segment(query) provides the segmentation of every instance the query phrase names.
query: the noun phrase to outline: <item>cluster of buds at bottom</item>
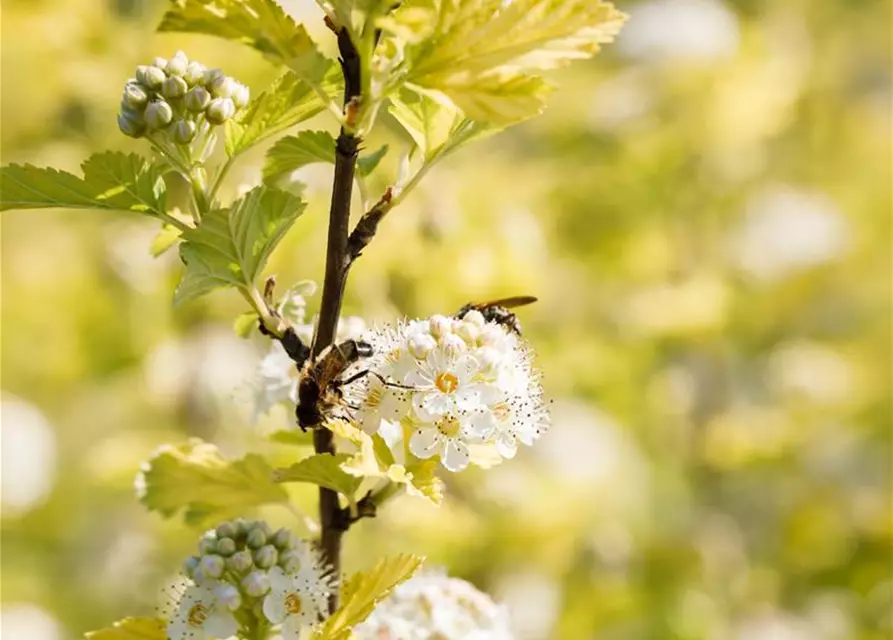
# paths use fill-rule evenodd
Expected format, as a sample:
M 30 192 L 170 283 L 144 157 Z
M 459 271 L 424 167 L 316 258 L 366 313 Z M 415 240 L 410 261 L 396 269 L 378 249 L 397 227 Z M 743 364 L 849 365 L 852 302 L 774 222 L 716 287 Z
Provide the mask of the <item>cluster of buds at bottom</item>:
M 275 532 L 264 522 L 236 519 L 224 523 L 204 534 L 199 543 L 199 555 L 190 557 L 184 564 L 184 571 L 189 580 L 175 605 L 175 610 L 168 622 L 167 633 L 170 640 L 202 640 L 214 638 L 247 637 L 262 637 L 260 630 L 269 629 L 274 625 L 281 625 L 280 634 L 286 640 L 297 640 L 304 629 L 311 628 L 328 616 L 328 597 L 336 587 L 335 580 L 311 543 L 297 539 L 289 530 L 281 529 Z
M 137 66 L 135 77 L 125 83 L 118 120 L 119 128 L 125 135 L 136 138 L 158 132 L 175 145 L 188 145 L 202 133 L 206 133 L 213 125 L 220 125 L 231 119 L 248 104 L 250 96 L 248 87 L 223 74 L 219 69 L 209 69 L 195 61 L 190 61 L 183 52 L 179 51 L 169 59 L 158 57 L 151 64 Z

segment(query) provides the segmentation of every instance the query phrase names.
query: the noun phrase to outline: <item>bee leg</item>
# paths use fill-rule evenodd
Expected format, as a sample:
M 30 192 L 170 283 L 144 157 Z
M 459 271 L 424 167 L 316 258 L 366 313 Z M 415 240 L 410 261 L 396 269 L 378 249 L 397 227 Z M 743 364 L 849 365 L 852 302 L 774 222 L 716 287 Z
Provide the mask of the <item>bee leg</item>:
M 408 390 L 415 390 L 416 388 L 412 386 L 405 385 L 400 383 L 390 381 L 386 379 L 382 376 L 376 372 L 368 371 L 376 377 L 386 386 Z
M 347 379 L 339 382 L 339 386 L 345 386 L 350 384 L 364 377 L 370 373 L 369 369 L 358 372 Z

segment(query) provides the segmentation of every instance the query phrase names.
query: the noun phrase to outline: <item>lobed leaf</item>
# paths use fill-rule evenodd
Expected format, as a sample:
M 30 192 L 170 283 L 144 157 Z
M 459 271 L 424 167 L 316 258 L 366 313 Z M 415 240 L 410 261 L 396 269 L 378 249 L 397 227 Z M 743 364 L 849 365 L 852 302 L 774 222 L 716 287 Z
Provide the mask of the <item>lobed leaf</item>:
M 274 472 L 274 480 L 279 483 L 290 482 L 307 482 L 339 492 L 352 500 L 363 479 L 345 473 L 341 468 L 341 464 L 351 457 L 347 454 L 330 454 L 324 453 L 310 456 L 286 468 L 278 469 Z
M 298 24 L 274 0 L 172 0 L 173 7 L 166 12 L 158 28 L 159 31 L 193 32 L 216 36 L 240 42 L 254 48 L 272 61 L 287 66 L 308 82 L 315 83 L 321 82 L 334 64 L 319 52 L 303 26 Z
M 184 232 L 180 252 L 181 258 L 186 265 L 181 282 L 175 293 L 175 305 L 194 298 L 220 287 L 234 287 L 250 290 L 273 250 L 306 206 L 300 198 L 289 193 L 260 185 L 232 204 L 232 208 L 212 211 L 204 216 L 198 228 Z
M 382 559 L 371 571 L 357 573 L 348 578 L 343 584 L 341 596 L 341 607 L 313 634 L 313 640 L 348 640 L 351 636 L 351 628 L 361 623 L 370 615 L 377 603 L 386 598 L 395 587 L 410 578 L 418 569 L 424 561 L 423 557 L 407 554 Z
M 167 635 L 165 621 L 155 618 L 129 617 L 114 623 L 110 628 L 88 632 L 84 636 L 85 640 L 167 640 Z
M 277 141 L 268 151 L 262 173 L 266 182 L 270 183 L 300 168 L 313 163 L 323 162 L 335 164 L 335 148 L 336 142 L 333 136 L 325 131 L 302 131 L 295 135 L 286 136 Z
M 50 208 L 96 209 L 130 211 L 160 217 L 165 213 L 165 187 L 162 168 L 137 154 L 126 154 L 119 152 L 102 152 L 92 156 L 82 164 L 84 178 L 52 168 L 41 168 L 30 165 L 8 165 L 0 168 L 0 210 Z
M 137 491 L 139 499 L 149 510 L 158 512 L 165 517 L 171 517 L 182 511 L 188 524 L 205 525 L 236 515 L 244 515 L 245 511 L 263 504 L 284 502 L 289 498 L 284 489 L 273 481 L 272 470 L 260 455 L 250 454 L 239 460 L 227 461 L 215 446 L 198 439 L 192 439 L 180 446 L 164 446 L 144 464 L 137 478 Z

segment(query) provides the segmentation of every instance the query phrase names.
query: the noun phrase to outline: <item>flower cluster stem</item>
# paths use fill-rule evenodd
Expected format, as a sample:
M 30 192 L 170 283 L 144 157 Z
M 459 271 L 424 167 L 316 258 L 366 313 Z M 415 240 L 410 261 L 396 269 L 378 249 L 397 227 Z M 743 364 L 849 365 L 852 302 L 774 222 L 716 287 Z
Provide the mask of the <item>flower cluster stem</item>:
M 341 309 L 349 264 L 347 253 L 352 189 L 360 141 L 348 125 L 342 127 L 337 140 L 332 199 L 330 209 L 325 272 L 319 318 L 310 356 L 316 357 L 334 341 Z M 340 576 L 341 545 L 344 528 L 340 521 L 341 510 L 337 492 L 321 487 L 319 491 L 319 502 L 321 533 L 321 549 L 335 576 Z M 345 84 L 344 107 L 348 120 L 350 112 L 360 97 L 361 87 L 361 63 L 359 54 L 351 41 L 346 28 L 341 28 L 338 34 L 338 42 Z M 321 427 L 314 432 L 314 448 L 317 454 L 336 452 L 333 432 Z M 330 596 L 330 610 L 337 609 L 339 599 L 337 592 Z

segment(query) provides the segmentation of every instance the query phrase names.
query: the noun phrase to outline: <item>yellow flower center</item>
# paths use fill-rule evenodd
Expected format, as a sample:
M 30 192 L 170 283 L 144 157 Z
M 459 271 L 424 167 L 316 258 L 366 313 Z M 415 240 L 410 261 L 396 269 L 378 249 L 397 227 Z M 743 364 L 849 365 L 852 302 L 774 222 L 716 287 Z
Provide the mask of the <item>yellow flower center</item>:
M 509 406 L 504 402 L 500 402 L 493 407 L 492 412 L 495 417 L 501 422 L 506 420 L 509 416 L 510 410 Z
M 201 627 L 208 618 L 208 609 L 203 603 L 197 603 L 190 608 L 187 617 L 187 621 L 190 626 L 195 627 Z
M 454 373 L 446 372 L 438 375 L 435 380 L 435 385 L 442 393 L 449 394 L 453 393 L 458 386 L 459 382 L 457 377 Z
M 366 407 L 373 410 L 378 408 L 380 404 L 383 397 L 383 388 L 376 387 L 371 389 L 366 397 L 365 401 Z
M 388 364 L 394 364 L 398 362 L 401 358 L 403 354 L 402 349 L 398 347 L 394 349 L 386 355 L 385 359 Z
M 437 429 L 445 436 L 451 438 L 455 437 L 459 434 L 460 428 L 460 422 L 454 417 L 450 416 L 446 416 L 437 422 Z
M 302 602 L 300 598 L 297 594 L 292 592 L 286 595 L 284 602 L 285 608 L 288 614 L 293 615 L 301 614 L 302 608 Z

